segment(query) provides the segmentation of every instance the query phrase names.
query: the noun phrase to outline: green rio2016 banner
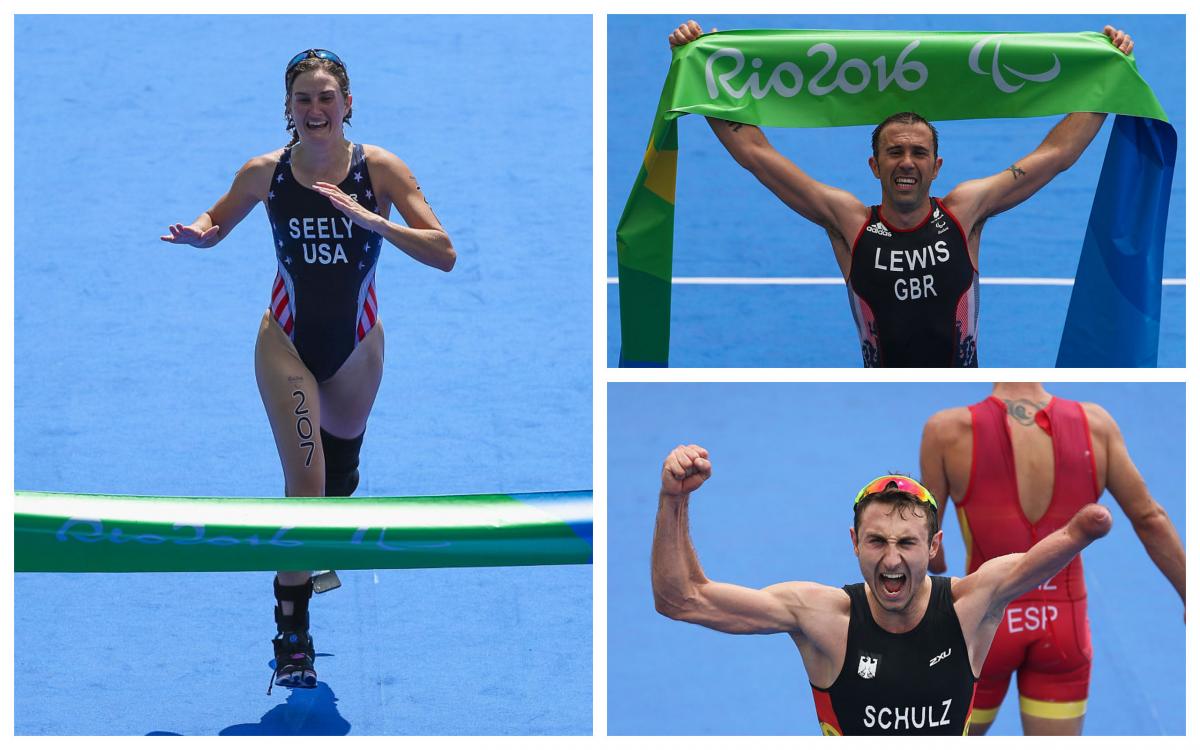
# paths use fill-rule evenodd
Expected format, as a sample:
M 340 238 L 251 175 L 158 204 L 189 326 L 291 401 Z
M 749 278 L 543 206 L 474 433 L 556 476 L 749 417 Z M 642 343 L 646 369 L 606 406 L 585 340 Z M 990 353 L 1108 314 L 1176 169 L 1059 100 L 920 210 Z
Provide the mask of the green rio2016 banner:
M 668 354 L 678 116 L 692 113 L 763 126 L 816 127 L 876 124 L 895 112 L 914 111 L 931 120 L 1032 117 L 1083 111 L 1118 113 L 1116 122 L 1089 227 L 1058 361 L 1059 366 L 1156 364 L 1161 285 L 1162 228 L 1153 222 L 1165 220 L 1175 153 L 1175 134 L 1151 89 L 1137 73 L 1134 58 L 1117 51 L 1106 36 L 1096 33 L 1007 33 L 815 31 L 729 31 L 710 34 L 674 51 L 641 169 L 617 227 L 622 366 L 667 366 Z M 1111 213 L 1131 203 L 1129 222 Z
M 213 498 L 86 495 L 18 491 L 15 500 L 15 572 L 125 572 L 365 569 L 591 564 L 592 495 L 590 491 L 497 495 L 385 498 Z

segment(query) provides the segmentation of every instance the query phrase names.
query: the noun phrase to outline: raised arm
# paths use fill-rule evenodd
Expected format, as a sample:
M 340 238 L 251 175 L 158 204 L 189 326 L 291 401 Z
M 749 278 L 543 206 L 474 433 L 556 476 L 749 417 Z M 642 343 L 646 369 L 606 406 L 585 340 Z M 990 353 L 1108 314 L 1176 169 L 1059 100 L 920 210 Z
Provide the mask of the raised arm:
M 761 129 L 755 126 L 708 117 L 707 121 L 721 143 L 734 159 L 788 206 L 805 218 L 829 231 L 836 231 L 850 243 L 855 237 L 846 237 L 851 227 L 859 225 L 867 219 L 867 207 L 849 192 L 821 183 L 811 177 L 772 146 Z
M 1068 115 L 1055 126 L 1043 142 L 1031 153 L 995 175 L 962 183 L 953 189 L 946 197 L 945 202 L 971 232 L 988 218 L 1014 207 L 1032 196 L 1056 176 L 1073 165 L 1098 133 L 1106 117 L 1106 113 L 1076 112 Z M 1122 31 L 1105 25 L 1104 32 L 1118 49 L 1127 55 L 1133 50 L 1133 40 Z
M 852 242 L 854 237 L 844 237 L 864 222 L 867 216 L 867 207 L 848 192 L 819 182 L 808 175 L 795 164 L 774 149 L 760 128 L 756 126 L 709 117 L 707 121 L 721 143 L 739 165 L 751 172 L 757 179 L 787 205 L 805 218 L 832 232 L 836 232 L 848 242 Z M 702 36 L 702 28 L 694 21 L 689 21 L 676 29 L 668 38 L 672 47 L 684 45 Z
M 978 674 L 1007 605 L 1016 598 L 1049 580 L 1090 544 L 1108 533 L 1112 525 L 1112 517 L 1107 509 L 1097 504 L 1089 504 L 1080 509 L 1065 526 L 1036 543 L 1026 552 L 996 557 L 984 563 L 973 573 L 952 583 L 955 607 L 971 656 L 972 664 Z
M 652 584 L 657 611 L 670 618 L 700 625 L 723 632 L 737 634 L 758 634 L 801 631 L 805 598 L 820 595 L 816 584 L 782 583 L 759 590 L 709 580 L 704 573 L 692 544 L 688 529 L 688 507 L 690 494 L 710 477 L 712 468 L 706 450 L 696 445 L 676 447 L 664 461 L 657 519 L 652 552 Z
M 1185 601 L 1185 550 L 1174 525 L 1161 505 L 1154 500 L 1142 476 L 1131 458 L 1116 421 L 1104 409 L 1094 404 L 1086 404 L 1089 421 L 1096 435 L 1104 440 L 1108 459 L 1106 487 L 1130 522 L 1151 559 L 1176 590 L 1182 601 Z
M 233 229 L 257 204 L 265 199 L 275 161 L 272 155 L 263 155 L 250 160 L 238 171 L 230 188 L 209 210 L 203 213 L 189 225 L 173 224 L 168 227 L 169 234 L 160 236 L 160 240 L 177 244 L 186 244 L 202 248 L 212 247 L 226 237 Z

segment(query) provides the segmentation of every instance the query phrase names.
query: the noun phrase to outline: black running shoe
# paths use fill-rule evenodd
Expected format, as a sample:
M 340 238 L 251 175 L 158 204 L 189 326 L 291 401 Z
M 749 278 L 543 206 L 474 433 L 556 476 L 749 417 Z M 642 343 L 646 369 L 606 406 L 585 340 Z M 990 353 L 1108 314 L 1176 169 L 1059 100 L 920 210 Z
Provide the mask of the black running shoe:
M 274 684 L 282 687 L 311 689 L 317 686 L 317 677 L 314 667 L 315 652 L 311 636 L 306 632 L 287 631 L 279 633 L 272 641 L 275 654 L 275 670 L 272 680 Z

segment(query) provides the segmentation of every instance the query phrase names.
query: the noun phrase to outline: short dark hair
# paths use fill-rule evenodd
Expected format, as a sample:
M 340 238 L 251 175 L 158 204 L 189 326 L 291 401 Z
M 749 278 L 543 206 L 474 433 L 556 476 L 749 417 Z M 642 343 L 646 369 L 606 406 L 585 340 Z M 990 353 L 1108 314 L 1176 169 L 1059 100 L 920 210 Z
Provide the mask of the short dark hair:
M 919 114 L 912 112 L 902 112 L 891 115 L 875 128 L 872 134 L 872 149 L 874 157 L 878 159 L 879 138 L 884 128 L 892 123 L 911 124 L 922 123 L 928 127 L 932 133 L 933 147 L 933 154 L 936 159 L 938 152 L 938 136 L 936 128 L 927 120 Z
M 889 488 L 882 491 L 864 496 L 854 507 L 854 525 L 855 535 L 859 533 L 861 516 L 864 508 L 873 503 L 883 503 L 892 505 L 894 510 L 900 512 L 902 519 L 905 509 L 921 511 L 925 519 L 928 532 L 928 541 L 930 545 L 940 526 L 937 511 L 930 503 L 922 501 L 910 493 L 893 488 Z

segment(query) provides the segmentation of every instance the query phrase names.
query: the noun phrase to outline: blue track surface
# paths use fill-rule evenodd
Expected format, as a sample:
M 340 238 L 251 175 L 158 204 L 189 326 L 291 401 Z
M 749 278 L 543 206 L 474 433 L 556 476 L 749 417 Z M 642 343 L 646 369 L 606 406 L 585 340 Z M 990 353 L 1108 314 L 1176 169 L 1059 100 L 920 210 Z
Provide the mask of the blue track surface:
M 692 497 L 690 514 L 693 542 L 709 578 L 756 587 L 789 580 L 810 580 L 834 586 L 862 579 L 848 540 L 852 497 L 868 478 L 891 470 L 917 472 L 921 425 L 936 410 L 977 402 L 991 391 L 986 384 L 619 384 L 609 385 L 608 469 L 609 521 L 608 610 L 608 730 L 613 735 L 819 734 L 811 693 L 799 655 L 788 636 L 732 636 L 669 620 L 655 613 L 650 585 L 649 560 L 662 459 L 675 444 L 696 442 L 710 450 L 714 477 Z M 1107 493 L 1101 501 L 1115 512 L 1114 531 L 1083 554 L 1095 656 L 1085 733 L 1095 735 L 1184 734 L 1186 711 L 1183 607 L 1173 589 L 1153 565 L 1117 505 Z M 1132 457 L 1182 536 L 1185 529 L 1184 385 L 1180 384 L 1047 384 L 1053 394 L 1102 404 L 1120 424 Z M 961 575 L 965 553 L 957 524 L 949 513 L 944 535 L 950 574 Z M 1014 686 L 1009 691 L 992 733 L 1020 734 Z
M 259 208 L 211 251 L 168 245 L 157 239 L 170 222 L 189 222 L 222 194 L 245 159 L 283 146 L 283 67 L 292 54 L 309 46 L 333 49 L 347 62 L 355 101 L 350 138 L 387 147 L 410 165 L 458 249 L 458 265 L 449 276 L 419 265 L 386 243 L 376 282 L 389 349 L 383 383 L 367 432 L 359 495 L 506 492 L 587 488 L 591 486 L 591 17 L 20 16 L 16 17 L 15 486 L 24 490 L 268 497 L 282 493 L 282 473 L 254 381 L 253 342 L 276 270 L 268 223 Z M 316 691 L 266 694 L 273 602 L 267 574 L 19 575 L 15 595 L 15 726 L 17 734 L 495 734 L 592 733 L 592 567 L 347 572 L 342 589 L 313 600 L 313 625 L 322 685 Z
M 676 201 L 674 275 L 685 277 L 840 277 L 825 232 L 791 211 L 728 156 L 700 117 L 682 117 L 679 122 L 679 160 Z M 675 286 L 672 303 L 671 366 L 862 366 L 844 287 Z M 1110 22 L 1134 36 L 1138 69 L 1156 93 L 1180 139 L 1166 239 L 1164 276 L 1184 278 L 1185 132 L 1184 29 L 1183 16 L 705 16 L 698 19 L 706 29 L 785 28 L 1041 31 L 1097 31 Z M 980 261 L 982 276 L 1073 278 L 1111 126 L 1107 124 L 1077 163 L 1022 206 L 990 220 L 983 236 Z M 608 277 L 616 277 L 615 228 L 640 165 L 669 61 L 667 36 L 684 16 L 614 16 L 608 18 Z M 1070 291 L 1069 287 L 984 287 L 980 307 L 980 363 L 984 366 L 1054 366 Z M 1033 150 L 1059 118 L 937 122 L 943 167 L 933 190 L 940 195 L 962 181 L 995 173 Z M 871 127 L 769 130 L 768 136 L 779 150 L 820 181 L 849 190 L 866 203 L 878 203 L 879 185 L 868 169 Z M 1164 288 L 1159 366 L 1184 367 L 1184 287 Z M 608 285 L 608 365 L 616 367 L 621 346 L 617 286 Z

